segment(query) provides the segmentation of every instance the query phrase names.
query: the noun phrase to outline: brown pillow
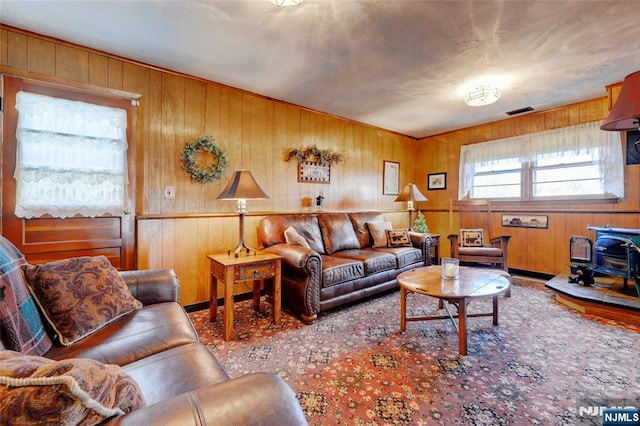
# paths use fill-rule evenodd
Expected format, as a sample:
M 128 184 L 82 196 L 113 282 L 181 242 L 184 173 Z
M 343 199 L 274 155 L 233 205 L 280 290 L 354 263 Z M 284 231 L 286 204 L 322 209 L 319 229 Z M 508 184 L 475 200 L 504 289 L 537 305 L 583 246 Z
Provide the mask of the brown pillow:
M 2 418 L 10 424 L 40 424 L 44 419 L 49 424 L 72 424 L 91 425 L 99 423 L 110 417 L 123 414 L 145 406 L 145 400 L 137 383 L 117 365 L 104 364 L 94 360 L 81 358 L 56 361 L 41 357 L 23 355 L 13 351 L 0 351 L 0 399 L 2 403 Z
M 373 247 L 387 247 L 388 243 L 386 231 L 388 230 L 392 230 L 392 226 L 391 222 L 366 222 L 373 239 Z
M 387 233 L 388 247 L 411 247 L 412 245 L 409 234 L 407 230 L 387 230 L 386 233 Z
M 29 265 L 23 266 L 26 278 L 38 304 L 56 333 L 61 344 L 67 346 L 87 336 L 120 317 L 143 306 L 132 296 L 125 282 L 105 256 L 83 257 L 66 259 L 41 265 Z

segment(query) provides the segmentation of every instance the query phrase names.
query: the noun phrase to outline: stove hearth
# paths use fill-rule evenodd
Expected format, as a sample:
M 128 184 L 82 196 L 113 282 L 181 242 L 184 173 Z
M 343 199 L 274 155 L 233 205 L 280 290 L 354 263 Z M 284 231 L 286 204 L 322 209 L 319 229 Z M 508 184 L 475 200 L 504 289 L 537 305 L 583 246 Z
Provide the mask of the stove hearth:
M 624 287 L 626 291 L 628 279 L 633 277 L 638 296 L 640 298 L 640 229 L 589 226 L 587 229 L 594 234 L 593 240 L 583 237 L 571 237 L 571 255 L 572 269 L 585 266 L 593 272 L 623 278 Z

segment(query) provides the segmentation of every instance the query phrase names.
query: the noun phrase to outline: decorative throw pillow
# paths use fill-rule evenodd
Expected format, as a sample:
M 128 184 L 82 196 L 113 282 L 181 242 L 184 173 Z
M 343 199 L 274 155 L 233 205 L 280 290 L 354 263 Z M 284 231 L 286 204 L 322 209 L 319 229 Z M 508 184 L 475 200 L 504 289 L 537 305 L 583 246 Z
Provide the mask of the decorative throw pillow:
M 291 226 L 289 226 L 284 232 L 285 239 L 288 244 L 294 244 L 302 246 L 307 248 L 311 248 L 309 244 L 304 237 L 297 232 L 296 229 Z
M 11 242 L 4 237 L 0 237 L 0 339 L 2 348 L 19 352 L 28 355 L 44 355 L 52 346 L 53 342 L 46 332 L 44 323 L 36 306 L 36 302 L 28 288 L 21 267 L 27 263 L 22 254 Z
M 61 345 L 68 346 L 87 336 L 120 317 L 143 306 L 132 296 L 125 282 L 105 256 L 82 257 L 60 260 L 41 265 L 28 265 L 23 267 L 29 285 L 48 321 L 57 334 Z
M 483 233 L 483 229 L 461 229 L 461 237 L 460 246 L 465 247 L 482 247 L 484 244 Z
M 411 247 L 412 245 L 408 230 L 388 230 L 386 231 L 388 243 L 388 247 Z
M 373 239 L 373 247 L 387 247 L 388 245 L 387 235 L 386 230 L 392 230 L 392 226 L 391 222 L 367 222 L 368 227 L 371 235 Z
M 10 424 L 39 424 L 45 419 L 48 424 L 95 425 L 110 417 L 123 414 L 145 406 L 145 400 L 137 383 L 117 365 L 104 364 L 94 360 L 81 358 L 56 361 L 41 357 L 22 355 L 13 351 L 0 351 L 0 399 L 2 403 L 2 418 Z

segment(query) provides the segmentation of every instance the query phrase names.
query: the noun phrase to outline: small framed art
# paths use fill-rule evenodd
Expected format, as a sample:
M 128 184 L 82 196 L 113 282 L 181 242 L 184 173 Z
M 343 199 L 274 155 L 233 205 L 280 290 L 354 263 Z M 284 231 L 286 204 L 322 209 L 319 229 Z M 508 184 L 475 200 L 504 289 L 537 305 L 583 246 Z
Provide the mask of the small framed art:
M 428 190 L 442 190 L 446 189 L 446 173 L 441 173 L 428 174 Z
M 331 179 L 331 167 L 327 164 L 321 164 L 317 162 L 305 161 L 300 161 L 298 165 L 298 182 L 317 183 L 330 183 Z
M 391 161 L 384 161 L 383 178 L 383 195 L 399 195 L 399 163 Z
M 548 229 L 548 215 L 522 215 L 502 214 L 502 226 L 511 227 L 539 228 Z

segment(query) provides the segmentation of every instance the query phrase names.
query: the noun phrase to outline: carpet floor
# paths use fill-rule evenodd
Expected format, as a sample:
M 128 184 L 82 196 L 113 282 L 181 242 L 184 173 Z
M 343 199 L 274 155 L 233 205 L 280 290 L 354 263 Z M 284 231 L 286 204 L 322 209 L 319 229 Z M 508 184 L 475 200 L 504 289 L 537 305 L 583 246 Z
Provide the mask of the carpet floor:
M 468 322 L 468 356 L 459 356 L 457 331 L 450 320 L 408 322 L 406 332 L 399 332 L 399 290 L 321 314 L 313 325 L 305 325 L 284 310 L 280 326 L 272 324 L 270 305 L 262 298 L 260 312 L 254 312 L 251 301 L 235 303 L 234 340 L 226 343 L 222 338 L 222 307 L 215 322 L 208 322 L 208 310 L 189 313 L 202 341 L 209 346 L 233 378 L 251 372 L 265 371 L 278 373 L 293 388 L 311 425 L 343 424 L 354 425 L 404 424 L 421 425 L 576 425 L 602 424 L 600 417 L 580 408 L 595 406 L 640 406 L 640 331 L 638 326 L 582 315 L 555 302 L 553 293 L 541 284 L 515 278 L 511 298 L 500 297 L 499 325 L 493 327 L 491 317 L 470 318 Z M 407 297 L 408 316 L 442 314 L 435 299 L 413 294 Z M 468 312 L 491 312 L 491 299 L 471 301 Z

